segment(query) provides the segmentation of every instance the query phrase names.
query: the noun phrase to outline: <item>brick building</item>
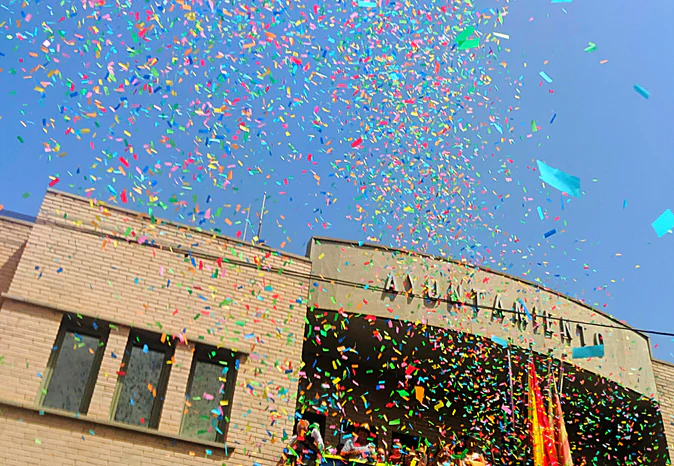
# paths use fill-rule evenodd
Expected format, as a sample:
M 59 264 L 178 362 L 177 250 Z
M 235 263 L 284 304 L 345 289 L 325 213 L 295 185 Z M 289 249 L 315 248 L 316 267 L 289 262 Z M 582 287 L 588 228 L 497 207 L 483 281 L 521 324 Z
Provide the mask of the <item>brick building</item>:
M 394 438 L 412 445 L 454 433 L 486 434 L 495 464 L 526 464 L 527 450 L 517 438 L 527 443 L 527 362 L 533 359 L 543 381 L 550 374 L 563 392 L 565 416 L 574 458 L 586 457 L 594 465 L 670 464 L 666 443 L 674 440 L 674 365 L 652 359 L 648 336 L 583 303 L 520 278 L 452 260 L 373 245 L 328 238 L 312 238 L 308 247 L 313 273 L 303 359 L 308 362 L 301 380 L 300 410 L 327 416 L 326 440 L 333 445 L 344 441 L 344 420 L 378 426 L 378 441 L 391 445 Z M 604 354 L 600 357 L 580 356 L 600 347 Z
M 313 237 L 306 258 L 255 246 L 61 192 L 48 191 L 37 219 L 0 216 L 0 453 L 0 464 L 101 465 L 124 464 L 274 465 L 292 428 L 295 410 L 320 423 L 328 445 L 342 442 L 345 422 L 368 422 L 378 428 L 378 442 L 388 446 L 394 438 L 425 438 L 432 442 L 447 431 L 464 431 L 479 422 L 502 426 L 507 375 L 505 350 L 493 342 L 509 340 L 515 362 L 526 360 L 528 348 L 551 356 L 547 366 L 565 381 L 571 440 L 579 442 L 577 453 L 603 447 L 611 459 L 636 450 L 647 464 L 668 464 L 666 438 L 674 439 L 674 366 L 651 358 L 648 337 L 572 299 L 512 277 L 437 258 L 377 246 Z M 573 349 L 600 343 L 607 350 L 603 358 L 571 359 Z M 432 379 L 462 387 L 441 399 L 433 399 Z M 522 398 L 525 382 L 522 364 L 514 364 L 514 398 Z M 525 413 L 521 409 L 511 417 L 521 427 Z M 515 314 L 506 317 L 497 311 L 512 305 Z M 608 428 L 620 433 L 616 439 L 601 433 Z M 525 310 L 534 314 L 533 326 L 523 316 Z M 486 396 L 478 392 L 486 386 L 496 387 Z M 603 328 L 582 325 L 575 322 L 599 323 Z M 603 402 L 588 406 L 598 394 Z
M 224 464 L 275 464 L 282 448 L 284 432 L 291 431 L 296 400 L 307 292 L 308 259 L 240 243 L 116 208 L 99 206 L 87 199 L 50 190 L 34 224 L 10 218 L 0 218 L 0 447 L 1 465 Z

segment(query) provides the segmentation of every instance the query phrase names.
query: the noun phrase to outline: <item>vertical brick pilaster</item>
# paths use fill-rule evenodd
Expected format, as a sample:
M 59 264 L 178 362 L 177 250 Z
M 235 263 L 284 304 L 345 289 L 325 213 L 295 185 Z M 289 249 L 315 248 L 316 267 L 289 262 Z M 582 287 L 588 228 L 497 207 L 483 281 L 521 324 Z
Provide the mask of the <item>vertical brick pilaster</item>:
M 185 406 L 185 396 L 191 368 L 194 346 L 181 344 L 175 350 L 173 365 L 169 379 L 161 415 L 159 430 L 166 433 L 179 434 L 182 416 Z
M 34 403 L 37 398 L 46 368 L 58 331 L 61 319 L 60 313 L 34 306 L 14 302 L 10 300 L 5 300 L 0 311 L 0 354 L 3 358 L 3 362 L 0 366 L 0 398 L 23 403 Z
M 663 361 L 653 360 L 653 371 L 655 375 L 655 379 L 658 395 L 660 410 L 664 426 L 665 434 L 669 446 L 670 460 L 672 456 L 671 452 L 674 447 L 674 365 Z
M 111 330 L 105 350 L 104 356 L 102 360 L 90 406 L 87 414 L 94 417 L 107 420 L 111 418 L 111 405 L 118 378 L 117 372 L 119 371 L 122 363 L 130 331 L 128 328 L 120 328 L 116 330 Z

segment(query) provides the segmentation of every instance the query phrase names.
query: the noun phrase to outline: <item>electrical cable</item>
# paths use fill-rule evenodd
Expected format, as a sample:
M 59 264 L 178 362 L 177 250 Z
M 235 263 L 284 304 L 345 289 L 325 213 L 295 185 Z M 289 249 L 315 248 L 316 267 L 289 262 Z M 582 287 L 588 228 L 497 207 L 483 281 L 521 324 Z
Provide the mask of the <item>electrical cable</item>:
M 281 274 L 295 278 L 316 281 L 362 289 L 404 296 L 414 299 L 420 299 L 446 303 L 453 306 L 468 307 L 481 310 L 496 311 L 506 314 L 519 314 L 515 309 L 508 309 L 491 306 L 452 300 L 447 298 L 430 298 L 403 291 L 395 291 L 387 290 L 383 287 L 373 286 L 336 278 L 327 278 L 321 275 L 311 273 L 307 274 L 287 269 L 283 267 L 262 266 L 258 264 L 235 259 L 230 259 L 210 253 L 191 250 L 186 251 L 179 245 L 165 245 L 153 240 L 136 245 L 182 254 L 186 257 L 193 257 L 215 261 L 221 260 L 223 267 L 227 264 Z M 635 328 L 627 326 L 622 327 L 606 324 L 556 317 L 548 315 L 547 319 L 555 321 L 564 321 L 570 323 L 616 330 L 632 331 L 638 333 L 670 337 L 674 337 L 674 332 L 668 332 Z M 40 219 L 35 223 L 54 226 L 106 239 L 111 239 L 131 243 L 130 239 L 115 231 L 108 232 L 96 231 L 81 227 L 43 219 Z M 270 249 L 269 251 L 272 255 L 279 254 L 276 258 L 283 259 L 282 253 Z M 479 269 L 487 274 L 490 270 Z

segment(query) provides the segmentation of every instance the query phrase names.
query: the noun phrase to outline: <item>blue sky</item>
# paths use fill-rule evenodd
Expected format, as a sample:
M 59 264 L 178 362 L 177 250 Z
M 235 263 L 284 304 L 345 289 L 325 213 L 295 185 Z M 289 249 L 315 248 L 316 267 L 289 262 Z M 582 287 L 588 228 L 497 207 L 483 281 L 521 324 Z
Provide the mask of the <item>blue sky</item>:
M 639 328 L 674 332 L 674 323 L 664 294 L 674 273 L 674 239 L 670 233 L 658 239 L 650 224 L 666 209 L 674 207 L 674 187 L 669 179 L 674 168 L 666 116 L 674 103 L 668 80 L 674 66 L 668 59 L 668 43 L 662 39 L 674 10 L 670 2 L 650 2 L 628 9 L 607 1 L 556 3 L 521 0 L 510 2 L 475 2 L 475 8 L 460 7 L 452 18 L 436 4 L 384 2 L 375 10 L 344 2 L 298 3 L 251 2 L 196 4 L 194 20 L 157 2 L 85 10 L 67 1 L 63 6 L 11 3 L 0 17 L 0 94 L 0 203 L 6 209 L 34 215 L 51 177 L 60 178 L 55 187 L 120 203 L 122 190 L 128 190 L 127 207 L 213 228 L 233 236 L 243 230 L 247 207 L 259 208 L 263 191 L 269 194 L 262 238 L 269 245 L 302 254 L 311 234 L 373 241 L 459 257 L 541 283 L 572 295 Z M 535 170 L 537 159 L 581 178 L 582 197 L 572 199 L 541 183 Z M 474 53 L 453 47 L 457 33 L 475 26 L 483 47 Z M 653 337 L 655 357 L 674 361 L 672 338 Z M 652 93 L 647 100 L 633 90 L 636 83 Z M 108 94 L 95 90 L 99 78 L 110 88 Z M 279 45 L 258 45 L 273 33 Z M 223 107 L 225 114 L 204 115 L 204 110 Z M 452 130 L 435 137 L 444 124 Z M 254 13 L 244 10 L 246 5 L 258 5 Z M 114 91 L 127 78 L 124 92 Z M 503 140 L 494 123 L 509 136 Z M 486 39 L 495 31 L 501 40 Z

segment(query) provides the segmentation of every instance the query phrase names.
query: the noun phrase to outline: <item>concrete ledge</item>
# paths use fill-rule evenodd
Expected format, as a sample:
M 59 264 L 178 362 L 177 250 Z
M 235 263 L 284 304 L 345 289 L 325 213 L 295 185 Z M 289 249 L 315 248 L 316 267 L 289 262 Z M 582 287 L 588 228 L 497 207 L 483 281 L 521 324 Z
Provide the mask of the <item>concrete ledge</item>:
M 138 438 L 138 444 L 145 446 L 152 446 L 151 442 L 159 440 L 169 440 L 169 447 L 175 447 L 176 442 L 180 442 L 191 446 L 207 449 L 212 451 L 214 455 L 207 455 L 215 461 L 231 457 L 234 452 L 234 448 L 230 448 L 223 444 L 180 436 L 176 436 L 158 431 L 117 422 L 95 418 L 85 415 L 49 408 L 40 407 L 30 404 L 16 402 L 0 398 L 0 409 L 5 408 L 28 411 L 46 418 L 51 417 L 58 417 L 72 420 L 75 423 L 89 423 L 130 434 Z M 4 413 L 0 412 L 0 417 L 4 417 Z M 48 423 L 47 418 L 44 423 Z
M 4 215 L 3 214 L 4 211 L 0 211 L 0 221 L 3 221 L 29 227 L 31 228 L 35 225 L 35 221 L 24 220 L 10 216 Z
M 279 255 L 276 257 L 286 257 L 307 263 L 311 263 L 311 259 L 305 256 L 272 248 L 268 246 L 246 243 L 238 239 L 211 231 L 203 229 L 197 229 L 191 226 L 167 220 L 159 217 L 155 217 L 163 224 L 181 229 L 185 229 L 192 233 L 204 235 L 210 237 L 215 237 L 240 245 L 266 252 L 270 252 Z M 138 218 L 150 220 L 150 216 L 142 212 L 136 211 L 122 207 L 112 205 L 102 199 L 93 199 L 55 189 L 49 188 L 47 194 L 67 197 L 89 204 L 89 202 L 95 200 L 103 207 Z
M 655 358 L 652 358 L 652 362 L 668 366 L 669 367 L 674 368 L 674 363 L 659 359 Z

